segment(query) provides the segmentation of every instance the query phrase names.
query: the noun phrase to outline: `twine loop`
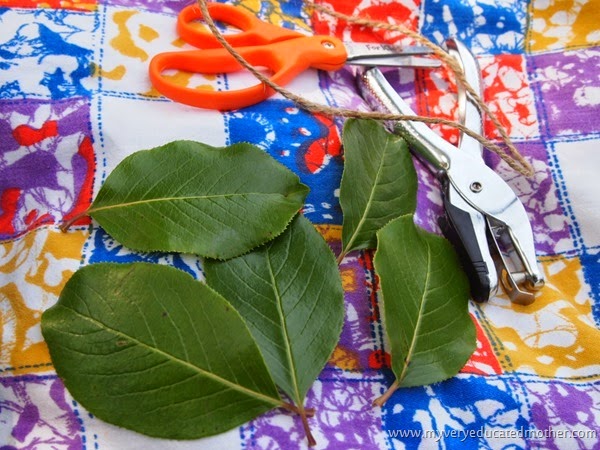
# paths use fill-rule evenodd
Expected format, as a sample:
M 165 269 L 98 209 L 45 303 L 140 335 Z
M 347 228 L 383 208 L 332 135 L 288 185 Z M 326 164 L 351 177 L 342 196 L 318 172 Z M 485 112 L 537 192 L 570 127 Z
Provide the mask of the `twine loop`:
M 444 63 L 449 67 L 454 74 L 457 83 L 462 85 L 476 104 L 491 121 L 500 136 L 505 148 L 474 132 L 462 124 L 448 119 L 422 116 L 418 115 L 404 115 L 359 111 L 351 109 L 334 107 L 317 103 L 309 100 L 290 91 L 275 83 L 242 57 L 226 40 L 215 24 L 210 14 L 205 0 L 197 0 L 206 24 L 217 40 L 232 56 L 243 67 L 247 70 L 263 85 L 264 89 L 270 88 L 303 109 L 312 113 L 335 117 L 371 119 L 389 121 L 416 121 L 431 124 L 439 124 L 458 129 L 476 140 L 489 150 L 497 154 L 514 170 L 528 177 L 533 176 L 534 172 L 532 167 L 519 152 L 512 142 L 505 128 L 468 82 L 463 71 L 458 62 L 439 46 L 402 24 L 392 24 L 368 18 L 350 16 L 315 3 L 311 0 L 307 0 L 306 4 L 321 13 L 326 14 L 349 23 L 375 29 L 400 32 L 429 48 Z

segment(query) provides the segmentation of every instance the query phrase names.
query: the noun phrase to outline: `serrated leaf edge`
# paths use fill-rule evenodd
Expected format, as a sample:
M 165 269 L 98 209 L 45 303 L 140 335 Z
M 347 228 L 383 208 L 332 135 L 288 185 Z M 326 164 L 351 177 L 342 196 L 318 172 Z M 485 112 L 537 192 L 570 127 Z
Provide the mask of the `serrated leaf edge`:
M 271 195 L 278 195 L 282 198 L 287 198 L 293 194 L 305 192 L 304 199 L 311 189 L 301 181 L 299 176 L 287 167 L 273 158 L 263 149 L 255 145 L 248 142 L 239 142 L 226 146 L 217 147 L 197 141 L 189 140 L 176 140 L 156 147 L 137 151 L 124 158 L 117 166 L 118 167 L 140 153 L 157 151 L 169 145 L 179 143 L 199 145 L 210 151 L 228 151 L 232 149 L 241 148 L 248 146 L 259 151 L 264 157 L 285 172 L 292 176 L 298 188 L 286 194 L 276 193 L 267 193 Z M 86 215 L 93 217 L 93 213 L 109 209 L 138 204 L 144 204 L 159 201 L 178 200 L 223 197 L 239 195 L 260 194 L 266 194 L 262 193 L 246 192 L 242 194 L 226 194 L 188 197 L 184 198 L 178 197 L 174 199 L 170 198 L 152 199 L 148 200 L 94 208 L 93 201 L 91 207 L 59 227 L 64 233 L 69 229 L 70 225 Z M 126 247 L 137 251 L 148 252 L 179 253 L 192 254 L 207 258 L 223 261 L 244 255 L 270 242 L 286 231 L 296 215 L 295 213 L 284 225 L 280 231 L 273 234 L 266 239 L 258 242 L 254 245 L 250 247 L 244 252 L 224 258 L 217 255 L 206 254 L 202 254 L 186 251 L 174 251 L 170 249 L 166 249 L 159 246 L 142 249 L 138 249 L 131 247 Z
M 205 256 L 205 258 L 220 261 L 225 261 L 246 255 L 262 247 L 270 244 L 274 240 L 281 236 L 290 226 L 293 221 L 299 213 L 295 213 L 285 225 L 283 229 L 278 233 L 273 235 L 267 240 L 259 243 L 242 253 L 231 257 L 225 258 L 209 256 Z

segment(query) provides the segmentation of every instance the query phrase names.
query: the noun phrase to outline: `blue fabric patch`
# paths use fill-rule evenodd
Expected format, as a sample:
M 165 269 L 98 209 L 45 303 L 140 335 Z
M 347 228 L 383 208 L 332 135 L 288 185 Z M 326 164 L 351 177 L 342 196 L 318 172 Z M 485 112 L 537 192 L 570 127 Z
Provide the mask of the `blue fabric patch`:
M 455 37 L 461 40 L 476 53 L 523 53 L 527 10 L 527 2 L 514 2 L 510 5 L 501 5 L 496 2 L 489 2 L 462 0 L 440 2 L 436 1 L 426 1 L 424 7 L 424 18 L 422 32 L 425 36 L 440 44 L 450 37 Z
M 335 148 L 329 142 L 329 127 L 333 125 L 298 108 L 289 100 L 269 100 L 260 104 L 227 114 L 225 120 L 229 136 L 229 143 L 248 142 L 265 149 L 271 156 L 297 174 L 303 183 L 309 186 L 310 192 L 307 197 L 304 213 L 313 223 L 326 224 L 342 224 L 342 216 L 336 191 L 340 184 L 343 167 L 343 163 L 339 154 L 339 147 Z
M 528 429 L 528 419 L 523 415 L 521 402 L 515 396 L 515 387 L 509 378 L 499 377 L 459 376 L 443 382 L 423 387 L 398 389 L 386 403 L 382 411 L 384 427 L 394 448 L 419 449 L 427 441 L 427 448 L 462 449 L 497 448 L 486 441 L 492 434 L 492 430 L 515 429 Z M 513 439 L 510 449 L 520 448 Z

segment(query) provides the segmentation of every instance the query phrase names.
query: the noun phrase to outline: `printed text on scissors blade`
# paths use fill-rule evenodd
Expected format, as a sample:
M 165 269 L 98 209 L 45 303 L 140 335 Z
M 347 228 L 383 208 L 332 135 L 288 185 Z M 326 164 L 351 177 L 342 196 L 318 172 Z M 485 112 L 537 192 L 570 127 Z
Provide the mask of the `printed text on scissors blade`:
M 442 63 L 438 60 L 424 57 L 433 54 L 431 50 L 423 46 L 409 46 L 403 47 L 391 45 L 374 43 L 352 43 L 344 42 L 348 55 L 347 64 L 370 66 L 399 66 L 429 67 L 431 68 L 440 67 Z
M 367 66 L 392 67 L 432 68 L 437 68 L 441 66 L 441 61 L 434 59 L 425 57 L 409 55 L 399 55 L 395 56 L 385 56 L 357 58 L 353 60 L 348 60 L 348 64 L 354 65 Z

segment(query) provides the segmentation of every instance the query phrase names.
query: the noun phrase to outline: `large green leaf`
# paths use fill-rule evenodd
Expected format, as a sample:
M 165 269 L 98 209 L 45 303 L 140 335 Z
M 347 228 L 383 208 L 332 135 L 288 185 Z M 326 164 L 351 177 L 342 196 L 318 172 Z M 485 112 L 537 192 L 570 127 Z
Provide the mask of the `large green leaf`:
M 42 330 L 57 372 L 74 398 L 92 413 L 105 421 L 153 436 L 168 438 L 187 439 L 216 434 L 241 424 L 282 403 L 260 352 L 241 317 L 219 294 L 182 271 L 167 266 L 135 263 L 131 264 L 100 264 L 88 266 L 76 272 L 66 285 L 57 304 L 42 314 Z
M 389 133 L 377 122 L 370 120 L 359 120 L 349 119 L 345 125 L 343 135 L 345 161 L 340 191 L 340 204 L 343 211 L 342 250 L 340 259 L 351 250 L 376 247 L 376 232 L 394 218 L 407 213 L 414 213 L 416 206 L 416 198 L 414 194 L 417 184 L 416 175 L 406 143 L 401 137 Z
M 226 261 L 205 261 L 205 272 L 208 284 L 228 299 L 244 318 L 263 353 L 264 357 L 277 385 L 292 398 L 297 405 L 302 409 L 305 395 L 331 354 L 339 338 L 344 317 L 343 294 L 340 277 L 333 254 L 321 236 L 307 219 L 299 215 L 285 232 L 275 240 L 263 247 L 240 257 Z
M 433 383 L 449 378 L 459 372 L 475 349 L 476 343 L 475 327 L 468 312 L 469 287 L 467 278 L 461 270 L 458 258 L 448 241 L 436 235 L 428 233 L 414 225 L 411 213 L 393 220 L 378 232 L 378 248 L 373 262 L 380 279 L 386 328 L 391 347 L 392 366 L 398 386 L 413 386 Z
M 263 151 L 249 144 L 237 144 L 224 148 L 217 148 L 191 141 L 176 141 L 157 148 L 138 152 L 124 159 L 110 174 L 88 212 L 95 219 L 119 242 L 134 249 L 146 251 L 160 250 L 193 253 L 209 257 L 223 259 L 242 254 L 280 234 L 303 204 L 308 188 L 300 182 L 298 177 Z

